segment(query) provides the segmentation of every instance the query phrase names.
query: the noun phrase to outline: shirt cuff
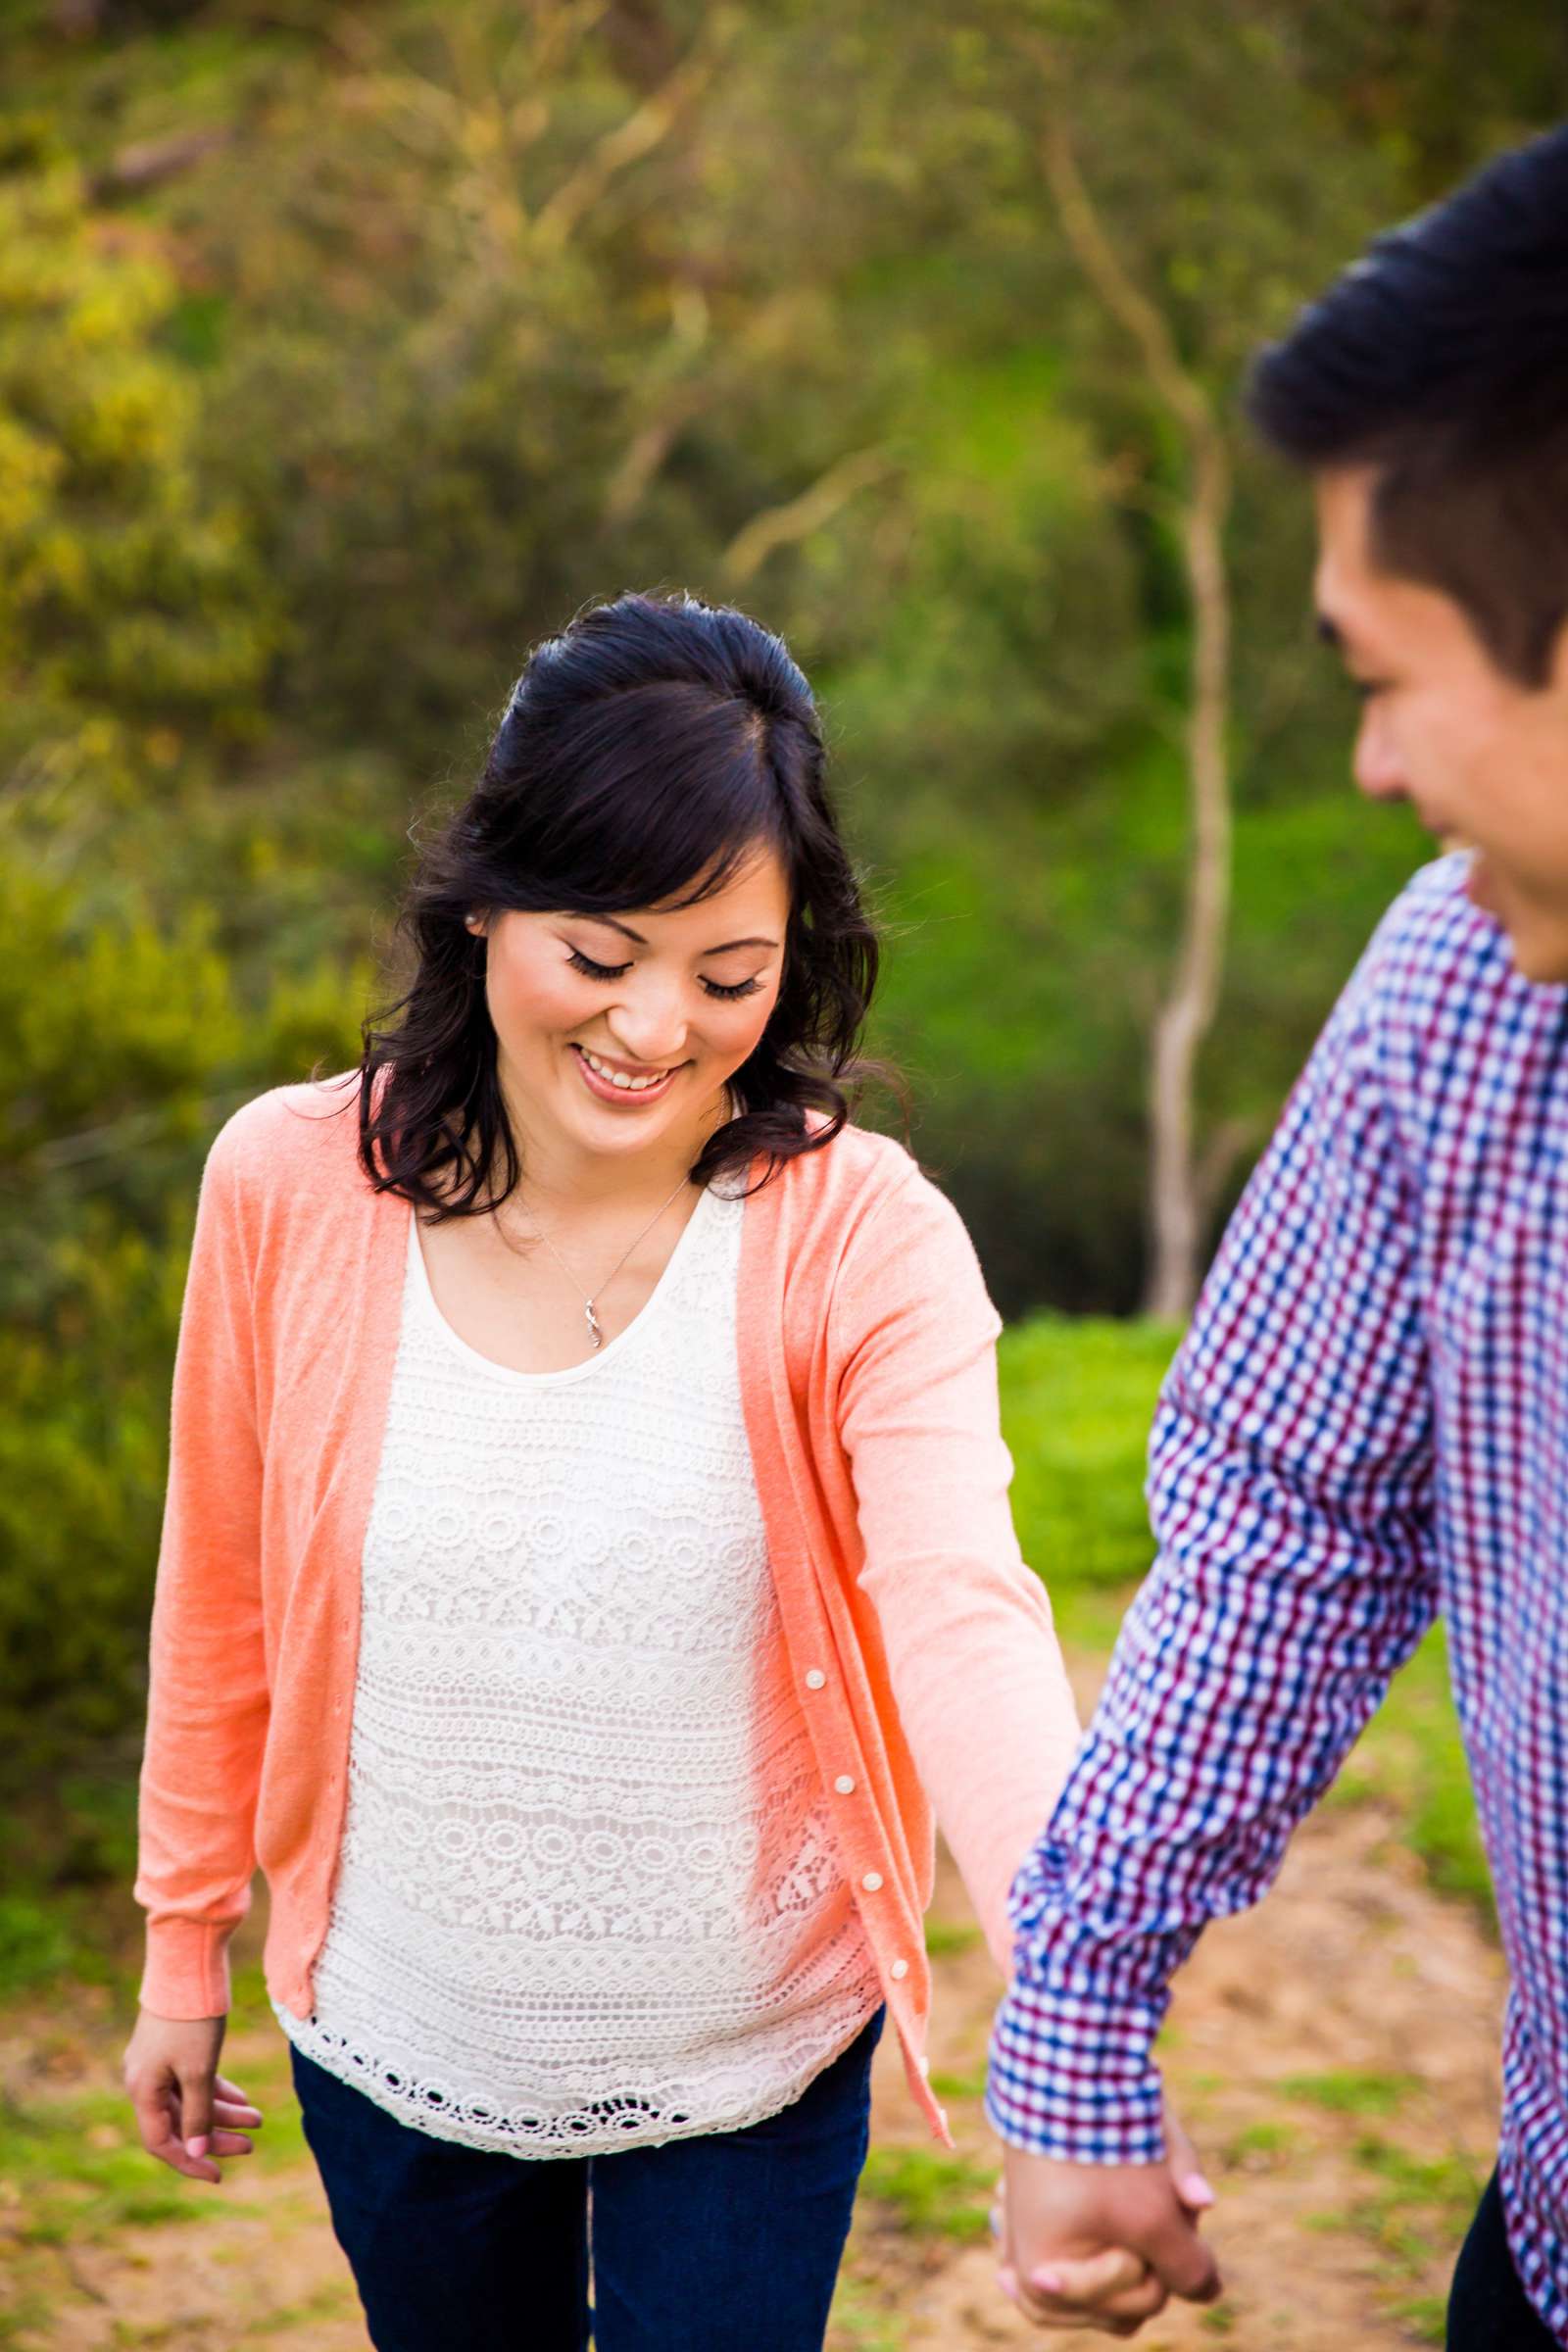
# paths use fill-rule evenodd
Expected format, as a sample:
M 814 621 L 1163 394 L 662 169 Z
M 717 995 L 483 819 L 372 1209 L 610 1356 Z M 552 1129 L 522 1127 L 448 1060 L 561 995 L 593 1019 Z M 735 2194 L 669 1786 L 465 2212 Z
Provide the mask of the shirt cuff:
M 1154 2163 L 1164 2159 L 1161 2079 L 1150 2053 L 1159 2020 L 1152 2011 L 1128 2012 L 1090 1997 L 1014 1984 L 998 2013 L 992 2040 L 986 2115 L 994 2130 L 1010 2146 L 1062 2161 L 1093 2164 Z
M 167 1915 L 148 1921 L 144 1971 L 138 1995 L 139 2003 L 155 2015 L 173 2020 L 209 2019 L 226 2014 L 231 2002 L 227 1947 L 233 1925 L 219 1925 Z

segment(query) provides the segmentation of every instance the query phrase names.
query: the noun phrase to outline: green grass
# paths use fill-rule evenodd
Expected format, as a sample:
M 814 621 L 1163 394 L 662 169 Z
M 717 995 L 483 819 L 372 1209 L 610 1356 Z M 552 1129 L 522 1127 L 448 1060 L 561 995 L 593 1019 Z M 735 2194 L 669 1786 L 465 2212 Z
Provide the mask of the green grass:
M 1448 2300 L 1446 2291 L 1399 2298 L 1386 2305 L 1388 2316 L 1401 2323 L 1417 2342 L 1436 2346 L 1443 2346 L 1446 2339 L 1446 2315 Z
M 1366 2178 L 1366 2187 L 1347 2221 L 1379 2250 L 1384 2278 L 1383 2308 L 1408 2328 L 1418 2341 L 1443 2342 L 1445 2299 L 1430 2292 L 1423 2282 L 1435 2263 L 1447 2266 L 1471 2220 L 1483 2183 L 1464 2158 L 1450 2153 L 1428 2159 L 1375 2132 L 1363 2132 L 1354 2143 L 1353 2159 Z
M 978 2166 L 965 2158 L 921 2147 L 873 2148 L 861 2178 L 861 2193 L 897 2216 L 900 2226 L 915 2236 L 946 2238 L 959 2242 L 978 2242 L 989 2235 L 989 2217 L 998 2169 Z
M 982 2099 L 985 2093 L 987 2082 L 986 2070 L 983 2065 L 972 2072 L 963 2074 L 939 2071 L 932 2074 L 929 2080 L 931 2091 L 939 2099 L 945 2101 Z
M 224 2163 L 222 2184 L 210 2187 L 188 2181 L 145 2153 L 127 2100 L 119 2089 L 79 2095 L 0 2101 L 0 2177 L 19 2193 L 21 2218 L 17 2232 L 22 2245 L 54 2245 L 103 2240 L 122 2229 L 157 2224 L 198 2224 L 227 2205 L 244 2201 L 247 2177 L 299 2166 L 305 2152 L 298 2109 L 289 2086 L 286 2056 L 260 2067 L 246 2061 L 243 2085 L 267 2118 L 254 2136 L 253 2154 Z
M 1396 1681 L 1386 1701 L 1363 1735 L 1330 1798 L 1338 1804 L 1376 1802 L 1391 1806 L 1400 1817 L 1400 1836 L 1421 1861 L 1429 1881 L 1442 1891 L 1464 1900 L 1494 1933 L 1496 1913 L 1449 1686 L 1445 1636 L 1441 1625 L 1434 1628 Z
M 1168 1326 L 1049 1316 L 1034 1317 L 1004 1333 L 1000 1350 L 1004 1429 L 1015 1465 L 1013 1503 L 1025 1555 L 1046 1583 L 1066 1634 L 1086 1598 L 1119 1594 L 1147 1572 L 1152 1550 L 1142 1493 L 1148 1436 L 1159 1386 L 1179 1336 Z
M 1278 2086 L 1284 2095 L 1340 2114 L 1388 2116 L 1396 2112 L 1411 2092 L 1419 2087 L 1417 2079 L 1408 2075 L 1339 2069 L 1328 2073 L 1296 2075 L 1281 2080 Z
M 251 2342 L 276 2336 L 297 2341 L 317 2319 L 329 2321 L 350 2316 L 356 2307 L 355 2291 L 350 2280 L 345 2278 L 329 2282 L 304 2301 L 281 2308 L 250 2322 L 244 2328 L 242 2341 Z
M 1232 2165 L 1245 2165 L 1255 2158 L 1270 2159 L 1292 2152 L 1299 2143 L 1300 2134 L 1295 2126 L 1283 2120 L 1256 2121 L 1234 2135 L 1225 2149 L 1225 2160 Z
M 906 2338 L 903 2325 L 893 2314 L 880 2307 L 870 2290 L 855 2277 L 852 2268 L 840 2274 L 832 2304 L 827 2340 L 829 2346 L 852 2352 L 901 2352 Z
M 980 1939 L 981 1931 L 972 1923 L 953 1922 L 927 1917 L 924 1928 L 925 1949 L 933 1958 L 956 1956 L 973 1948 Z
M 97 2095 L 23 2106 L 8 2100 L 0 2108 L 0 2175 L 20 2191 L 22 2212 L 16 2234 L 23 2245 L 54 2245 L 101 2239 L 119 2229 L 137 2225 L 193 2222 L 203 2219 L 203 2191 L 148 2157 L 137 2138 L 125 2100 L 120 2095 Z

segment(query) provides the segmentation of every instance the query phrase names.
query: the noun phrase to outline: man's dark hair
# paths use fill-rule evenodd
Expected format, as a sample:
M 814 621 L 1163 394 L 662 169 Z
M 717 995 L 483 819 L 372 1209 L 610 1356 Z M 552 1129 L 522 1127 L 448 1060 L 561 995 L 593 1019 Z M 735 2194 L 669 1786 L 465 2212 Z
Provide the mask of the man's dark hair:
M 1568 607 L 1568 125 L 1496 159 L 1446 200 L 1379 240 L 1253 364 L 1247 407 L 1265 437 L 1293 461 L 1316 471 L 1367 465 L 1376 469 L 1371 515 L 1372 557 L 1384 569 L 1436 588 L 1458 602 L 1496 666 L 1526 686 L 1544 684 Z

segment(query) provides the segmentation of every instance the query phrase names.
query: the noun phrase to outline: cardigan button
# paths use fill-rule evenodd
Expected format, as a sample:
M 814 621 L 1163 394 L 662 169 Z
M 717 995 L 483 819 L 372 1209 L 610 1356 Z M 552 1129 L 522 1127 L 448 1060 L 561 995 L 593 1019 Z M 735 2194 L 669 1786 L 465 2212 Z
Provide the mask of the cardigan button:
M 826 1677 L 823 1671 L 818 1668 L 811 1668 L 806 1673 L 805 1678 L 806 1687 L 812 1690 L 818 1690 L 825 1687 Z
M 931 2072 L 931 2062 L 929 2056 L 923 2053 L 918 2057 L 918 2071 L 923 2079 L 928 2079 Z
M 852 1776 L 846 1774 L 837 1777 L 834 1783 L 835 1790 L 842 1795 L 849 1795 L 855 1791 L 856 1784 Z
M 890 1973 L 895 1980 L 902 1980 L 907 1976 L 908 1970 L 908 1963 L 901 1958 L 892 1963 Z
M 862 1888 L 867 1891 L 873 1892 L 880 1890 L 884 1883 L 882 1875 L 874 1870 L 864 1874 L 861 1880 Z

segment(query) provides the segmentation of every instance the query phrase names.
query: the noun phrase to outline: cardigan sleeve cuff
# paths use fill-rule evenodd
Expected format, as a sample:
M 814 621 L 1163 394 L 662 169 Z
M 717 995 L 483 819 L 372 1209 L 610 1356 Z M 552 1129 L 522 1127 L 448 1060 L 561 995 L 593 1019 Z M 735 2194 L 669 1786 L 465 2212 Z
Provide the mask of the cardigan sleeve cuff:
M 180 2022 L 225 2015 L 230 2005 L 228 1947 L 232 1927 L 172 1916 L 148 1922 L 144 1970 L 138 1996 L 140 2004 L 155 2015 Z

